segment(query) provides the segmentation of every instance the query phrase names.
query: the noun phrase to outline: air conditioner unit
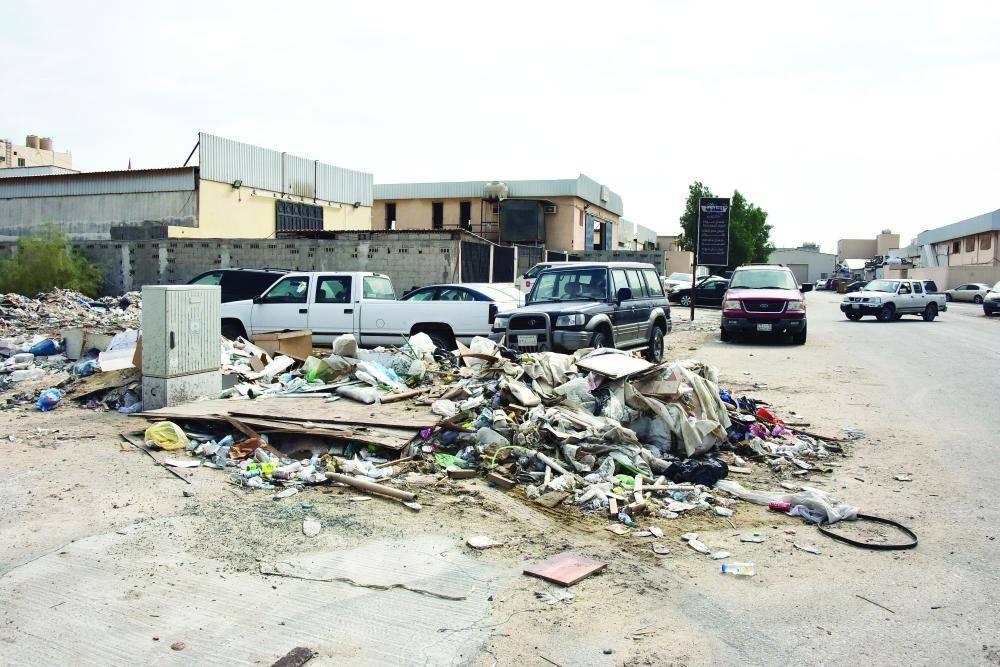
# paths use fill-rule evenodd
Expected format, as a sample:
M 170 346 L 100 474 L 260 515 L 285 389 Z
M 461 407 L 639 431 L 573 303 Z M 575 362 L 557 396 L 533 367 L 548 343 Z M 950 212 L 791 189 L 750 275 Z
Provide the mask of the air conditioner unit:
M 544 214 L 555 214 L 557 211 L 557 205 L 553 204 L 548 204 L 543 206 Z

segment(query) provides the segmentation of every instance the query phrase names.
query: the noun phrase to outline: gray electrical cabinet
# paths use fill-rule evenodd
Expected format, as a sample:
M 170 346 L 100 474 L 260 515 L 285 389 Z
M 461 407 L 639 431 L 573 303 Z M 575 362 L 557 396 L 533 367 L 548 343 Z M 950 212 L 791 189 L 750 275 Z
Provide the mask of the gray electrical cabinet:
M 149 410 L 190 401 L 203 396 L 214 396 L 222 391 L 220 349 L 221 327 L 221 288 L 217 285 L 148 285 L 142 287 L 142 344 L 143 410 Z

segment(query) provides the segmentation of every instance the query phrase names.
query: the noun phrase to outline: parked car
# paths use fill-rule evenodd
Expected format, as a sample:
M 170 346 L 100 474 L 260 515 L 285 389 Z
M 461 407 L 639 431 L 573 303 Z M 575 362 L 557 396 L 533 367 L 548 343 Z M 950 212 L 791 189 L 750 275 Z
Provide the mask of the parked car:
M 804 292 L 812 291 L 813 285 L 809 283 L 799 285 L 793 273 L 789 268 L 778 265 L 746 265 L 735 269 L 723 299 L 720 336 L 722 341 L 730 341 L 735 334 L 758 332 L 769 334 L 790 334 L 794 343 L 800 345 L 806 343 L 807 335 L 806 306 Z
M 1000 311 L 1000 282 L 993 285 L 985 296 L 982 305 L 985 316 L 990 317 L 995 313 Z
M 713 276 L 700 281 L 694 288 L 694 302 L 696 306 L 721 306 L 722 300 L 729 283 L 729 281 L 721 277 Z M 677 287 L 667 295 L 670 303 L 675 303 L 685 307 L 690 307 L 692 299 L 692 290 L 691 286 Z
M 535 279 L 540 272 L 550 267 L 574 264 L 576 262 L 563 261 L 565 262 L 545 262 L 537 263 L 515 281 L 515 286 L 520 290 L 525 293 L 529 292 L 533 284 Z
M 629 262 L 576 262 L 571 265 L 551 267 L 538 274 L 524 307 L 496 315 L 490 338 L 520 352 L 557 351 L 569 352 L 590 347 L 614 347 L 619 349 L 642 350 L 647 359 L 656 363 L 663 359 L 665 337 L 671 330 L 670 307 L 653 264 Z
M 862 290 L 866 283 L 859 281 L 855 281 L 846 285 L 843 290 L 843 293 L 852 293 L 857 292 Z
M 689 286 L 691 282 L 691 271 L 686 272 L 674 272 L 662 279 L 663 289 L 668 292 L 679 285 Z M 698 268 L 696 279 L 708 277 L 708 271 L 702 267 Z
M 228 338 L 275 331 L 310 329 L 315 343 L 328 345 L 341 334 L 352 333 L 362 346 L 403 345 L 406 337 L 419 332 L 426 333 L 440 347 L 454 350 L 456 338 L 468 344 L 474 336 L 489 336 L 492 321 L 498 311 L 497 304 L 479 301 L 396 301 L 392 283 L 388 276 L 370 272 L 296 272 L 287 274 L 262 294 L 252 299 L 227 303 L 222 306 L 222 333 Z
M 465 283 L 461 284 L 447 284 L 431 285 L 412 290 L 403 295 L 400 300 L 407 301 L 483 301 L 497 304 L 499 311 L 510 310 L 524 305 L 525 294 L 508 284 L 506 288 L 489 283 Z
M 983 283 L 969 283 L 944 291 L 947 301 L 959 301 L 972 302 L 976 304 L 982 304 L 986 295 L 990 290 L 990 286 Z
M 864 315 L 872 315 L 882 322 L 900 319 L 904 315 L 919 315 L 926 321 L 933 321 L 939 313 L 948 310 L 944 294 L 927 293 L 924 288 L 924 282 L 920 280 L 894 279 L 877 279 L 870 282 L 858 293 L 847 296 L 841 301 L 840 310 L 852 321 L 860 320 Z
M 229 268 L 210 271 L 202 273 L 189 280 L 187 284 L 196 285 L 219 285 L 221 289 L 221 302 L 225 303 L 253 298 L 260 295 L 280 278 L 288 273 L 288 270 L 271 268 L 257 269 Z

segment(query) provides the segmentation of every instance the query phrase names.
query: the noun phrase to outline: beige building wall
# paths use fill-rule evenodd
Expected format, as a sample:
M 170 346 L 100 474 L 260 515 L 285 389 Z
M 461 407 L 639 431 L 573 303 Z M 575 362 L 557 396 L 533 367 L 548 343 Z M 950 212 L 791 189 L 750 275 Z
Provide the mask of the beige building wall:
M 692 268 L 694 257 L 693 252 L 681 250 L 677 243 L 678 235 L 665 235 L 663 236 L 657 236 L 657 246 L 663 255 L 663 275 L 667 276 L 675 272 L 690 272 Z
M 900 235 L 891 233 L 881 233 L 876 238 L 876 251 L 873 255 L 882 256 L 887 256 L 890 250 L 895 250 L 900 248 Z
M 273 193 L 248 187 L 234 188 L 229 184 L 200 180 L 198 184 L 198 225 L 194 227 L 168 226 L 168 238 L 238 238 L 261 239 L 274 237 L 276 222 L 275 208 L 278 197 Z M 371 230 L 371 208 L 363 206 L 355 208 L 351 205 L 323 204 L 324 230 Z M 310 198 L 291 198 L 310 204 L 315 203 Z
M 949 266 L 984 266 L 991 267 L 1000 266 L 1000 232 L 992 231 L 952 240 L 949 244 L 950 248 L 948 259 Z
M 838 241 L 838 260 L 851 259 L 867 259 L 873 257 L 878 254 L 878 248 L 877 241 L 873 239 L 842 239 Z
M 67 169 L 72 169 L 72 154 L 50 150 L 45 150 L 16 144 L 6 141 L 0 141 L 0 164 L 0 168 L 6 168 L 44 166 L 55 166 Z M 23 160 L 24 164 L 19 163 Z
M 443 203 L 443 221 L 445 230 L 460 228 L 460 206 L 462 202 L 470 202 L 472 226 L 472 232 L 495 242 L 500 239 L 495 221 L 499 218 L 491 213 L 493 203 L 479 198 L 444 198 L 440 199 L 414 199 L 376 200 L 371 211 L 372 229 L 386 229 L 386 203 L 396 204 L 396 230 L 433 230 L 433 202 Z M 556 204 L 556 214 L 545 214 L 546 247 L 551 250 L 585 250 L 585 221 L 584 206 L 589 203 L 577 197 L 551 197 L 543 199 Z M 612 224 L 612 249 L 617 248 L 620 217 L 600 207 L 590 206 L 587 212 L 597 216 Z M 484 228 L 483 223 L 490 224 L 490 228 Z

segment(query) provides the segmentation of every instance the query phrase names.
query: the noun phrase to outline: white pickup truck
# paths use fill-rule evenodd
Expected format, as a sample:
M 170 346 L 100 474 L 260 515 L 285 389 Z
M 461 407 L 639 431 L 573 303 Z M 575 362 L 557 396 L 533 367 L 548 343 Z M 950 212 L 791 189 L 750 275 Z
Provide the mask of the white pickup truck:
M 473 336 L 489 336 L 497 308 L 495 304 L 481 301 L 397 301 L 389 276 L 368 272 L 298 272 L 285 274 L 258 297 L 222 304 L 222 334 L 228 338 L 285 330 L 311 330 L 315 344 L 330 344 L 339 335 L 352 332 L 361 346 L 400 345 L 404 343 L 403 337 L 424 332 L 440 347 L 454 350 L 456 338 L 467 344 Z
M 840 306 L 841 311 L 852 321 L 860 320 L 864 315 L 873 315 L 880 321 L 898 320 L 904 315 L 919 315 L 926 321 L 933 321 L 939 313 L 948 310 L 945 294 L 928 292 L 925 286 L 927 281 L 899 279 L 877 279 L 868 283 L 858 292 L 845 294 Z

